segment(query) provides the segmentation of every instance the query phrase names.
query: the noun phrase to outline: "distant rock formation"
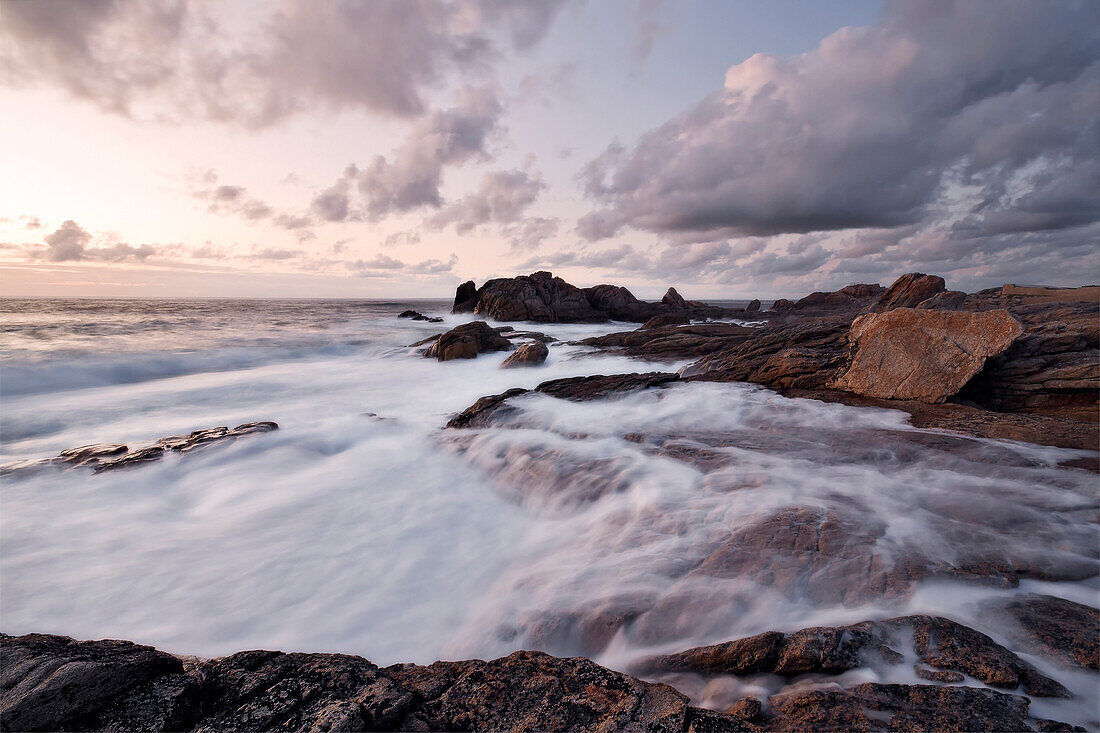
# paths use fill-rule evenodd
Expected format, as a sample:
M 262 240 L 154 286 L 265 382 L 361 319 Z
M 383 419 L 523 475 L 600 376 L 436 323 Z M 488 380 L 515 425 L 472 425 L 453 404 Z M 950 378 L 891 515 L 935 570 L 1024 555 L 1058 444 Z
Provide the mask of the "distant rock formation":
M 547 272 L 540 271 L 529 275 L 489 280 L 478 290 L 471 281 L 458 287 L 452 313 L 472 312 L 499 321 L 569 322 L 603 322 L 609 320 L 619 320 L 642 323 L 656 316 L 674 313 L 693 319 L 727 317 L 744 311 L 722 308 L 695 301 L 686 301 L 672 287 L 660 303 L 641 302 L 625 287 L 604 284 L 581 289 Z

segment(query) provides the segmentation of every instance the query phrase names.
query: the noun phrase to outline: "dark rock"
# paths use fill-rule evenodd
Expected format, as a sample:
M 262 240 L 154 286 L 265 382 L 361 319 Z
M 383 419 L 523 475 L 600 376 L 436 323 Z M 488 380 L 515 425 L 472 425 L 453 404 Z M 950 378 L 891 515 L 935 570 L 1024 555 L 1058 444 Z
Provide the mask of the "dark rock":
M 647 330 L 665 326 L 684 325 L 690 323 L 691 319 L 686 313 L 668 313 L 654 316 L 646 321 L 640 328 Z
M 649 659 L 639 663 L 639 670 L 645 672 L 687 672 L 710 676 L 726 674 L 743 675 L 766 673 L 789 677 L 810 673 L 833 675 L 866 666 L 874 668 L 903 663 L 905 648 L 912 647 L 920 661 L 935 669 L 926 671 L 925 678 L 948 682 L 962 681 L 961 672 L 993 686 L 1012 690 L 1022 686 L 1028 695 L 1065 698 L 1071 695 L 1061 684 L 1046 676 L 986 635 L 945 618 L 925 616 L 908 616 L 876 622 L 868 621 L 847 626 L 807 628 L 788 634 L 769 632 L 752 637 Z
M 1044 595 L 1030 594 L 1008 604 L 1006 609 L 1016 623 L 1016 627 L 1011 633 L 1012 640 L 1029 650 L 1056 658 L 1066 663 L 1074 663 L 1082 667 L 1100 671 L 1100 613 L 1097 609 L 1060 598 Z
M 411 348 L 418 347 L 431 344 L 437 341 L 444 334 L 438 333 L 411 344 L 407 347 Z
M 833 292 L 816 291 L 788 306 L 786 301 L 777 301 L 773 307 L 775 311 L 808 315 L 827 315 L 854 314 L 874 304 L 885 290 L 880 284 L 854 284 Z
M 238 425 L 226 434 L 230 436 L 237 436 L 258 433 L 270 432 L 279 428 L 278 424 L 272 421 L 257 421 Z
M 635 322 L 643 322 L 669 310 L 664 304 L 641 302 L 625 287 L 604 284 L 583 289 L 591 306 L 596 310 L 607 314 L 611 319 Z
M 791 310 L 794 306 L 794 302 L 788 299 L 778 299 L 772 304 L 771 309 L 774 312 L 781 313 L 785 313 Z
M 595 310 L 590 304 L 585 292 L 548 272 L 537 272 L 531 275 L 489 280 L 479 290 L 475 313 L 501 321 L 574 322 L 602 322 L 608 319 L 607 314 Z
M 621 348 L 625 353 L 651 360 L 672 361 L 701 356 L 730 348 L 758 335 L 758 329 L 724 323 L 710 323 L 651 327 L 648 323 L 639 330 L 614 333 L 582 340 L 581 344 L 604 349 Z
M 682 371 L 685 378 L 709 381 L 747 381 L 775 388 L 821 389 L 831 382 L 848 363 L 848 321 L 843 319 L 806 319 L 801 321 L 774 324 L 758 329 L 743 329 L 743 335 L 732 346 L 705 356 Z
M 76 466 L 94 465 L 104 459 L 126 453 L 129 448 L 123 444 L 92 444 L 62 451 L 58 457 L 61 462 Z
M 602 398 L 610 395 L 666 385 L 679 379 L 678 375 L 671 373 L 654 372 L 639 374 L 597 375 L 557 379 L 544 382 L 532 390 L 514 388 L 498 395 L 483 397 L 450 420 L 446 426 L 452 428 L 485 427 L 492 424 L 494 418 L 499 418 L 507 413 L 500 412 L 510 398 L 531 392 L 546 394 L 561 399 L 576 401 L 585 401 Z
M 184 672 L 180 659 L 149 647 L 113 640 L 78 642 L 66 637 L 31 634 L 18 637 L 3 635 L 0 639 L 0 728 L 11 731 L 58 730 L 72 727 L 82 719 L 89 718 L 114 701 L 155 678 Z M 78 729 L 95 727 L 75 725 Z
M 475 283 L 472 281 L 467 281 L 458 286 L 455 297 L 452 309 L 452 313 L 473 313 L 477 303 L 478 293 Z
M 555 343 L 557 339 L 544 333 L 533 331 L 517 331 L 507 327 L 508 331 L 503 331 L 499 328 L 495 330 L 509 340 L 521 339 L 538 341 L 544 344 Z
M 689 308 L 688 302 L 678 293 L 674 287 L 670 287 L 666 293 L 662 298 L 661 302 L 676 310 L 685 310 Z
M 538 341 L 535 341 L 527 343 L 521 344 L 514 353 L 508 356 L 501 365 L 501 368 L 530 367 L 541 365 L 548 358 L 549 351 L 546 345 Z
M 112 460 L 100 462 L 92 468 L 95 473 L 133 466 L 158 460 L 162 457 L 166 449 L 164 445 L 153 445 L 137 449 Z
M 494 661 L 438 662 L 429 666 L 397 665 L 381 669 L 364 658 L 346 655 L 248 651 L 204 662 L 187 671 L 178 658 L 124 641 L 78 642 L 62 637 L 30 635 L 22 637 L 3 637 L 2 678 L 3 699 L 0 717 L 5 730 L 303 730 L 336 731 L 370 730 L 633 731 L 682 731 L 688 709 L 686 697 L 665 685 L 644 682 L 580 658 L 560 659 L 538 652 L 518 652 Z
M 921 273 L 910 273 L 900 277 L 883 293 L 874 307 L 875 312 L 883 312 L 898 308 L 915 308 L 920 304 L 945 290 L 945 282 L 942 277 L 929 275 Z
M 914 399 L 927 402 L 940 402 L 957 393 L 984 366 L 986 359 L 1004 352 L 1023 331 L 1022 326 L 1005 310 L 977 312 L 923 310 L 910 308 L 895 308 L 888 311 L 860 316 L 852 324 L 848 338 L 856 347 L 850 368 L 834 383 L 837 388 L 863 395 L 887 399 Z
M 761 309 L 761 302 L 757 299 L 753 299 L 748 304 L 745 309 L 746 313 L 758 313 Z
M 443 361 L 461 358 L 474 358 L 481 353 L 511 350 L 511 342 L 499 334 L 484 321 L 474 321 L 457 327 L 441 335 L 438 340 L 427 349 L 425 356 Z
M 1030 701 L 1026 698 L 985 689 L 931 685 L 909 685 L 864 683 L 845 690 L 821 690 L 799 691 L 773 696 L 762 729 L 780 731 L 857 731 L 880 730 L 909 731 L 1025 731 L 1031 729 L 1029 713 Z
M 418 312 L 414 310 L 406 310 L 397 315 L 398 318 L 422 319 L 425 317 Z
M 923 309 L 938 310 L 961 310 L 968 296 L 965 292 L 945 290 L 921 302 L 915 307 Z

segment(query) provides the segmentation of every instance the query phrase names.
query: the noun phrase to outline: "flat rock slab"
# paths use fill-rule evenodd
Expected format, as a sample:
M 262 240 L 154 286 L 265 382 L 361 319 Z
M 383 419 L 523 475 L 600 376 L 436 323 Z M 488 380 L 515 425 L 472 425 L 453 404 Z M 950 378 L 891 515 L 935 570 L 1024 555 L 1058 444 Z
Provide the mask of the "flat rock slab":
M 886 312 L 863 315 L 853 322 L 849 336 L 856 349 L 849 369 L 837 380 L 836 387 L 857 394 L 885 399 L 909 399 L 935 403 L 955 394 L 984 367 L 986 359 L 1004 352 L 1023 331 L 1022 325 L 1005 310 L 978 312 L 942 311 L 908 308 L 899 308 Z

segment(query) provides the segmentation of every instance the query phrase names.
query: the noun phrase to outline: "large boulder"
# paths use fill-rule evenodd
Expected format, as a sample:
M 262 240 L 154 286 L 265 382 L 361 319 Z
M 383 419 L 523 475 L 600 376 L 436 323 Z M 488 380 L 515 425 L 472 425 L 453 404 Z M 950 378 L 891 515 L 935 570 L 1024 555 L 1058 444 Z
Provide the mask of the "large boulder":
M 898 278 L 882 295 L 873 309 L 879 313 L 897 308 L 913 308 L 945 290 L 945 282 L 942 277 L 917 273 L 909 273 Z
M 855 348 L 851 366 L 836 382 L 836 388 L 862 395 L 886 399 L 910 399 L 928 402 L 941 402 L 948 397 L 957 394 L 970 379 L 981 370 L 987 358 L 1003 353 L 1023 331 L 1022 326 L 1005 310 L 979 312 L 945 311 L 900 308 L 889 311 L 862 315 L 853 322 L 848 338 Z
M 539 341 L 534 341 L 522 344 L 501 364 L 501 368 L 529 367 L 541 365 L 547 359 L 549 352 L 548 347 L 543 343 Z
M 674 309 L 681 310 L 689 308 L 689 304 L 678 292 L 674 287 L 670 287 L 663 297 L 661 302 Z
M 761 309 L 761 301 L 758 299 L 752 299 L 746 307 L 746 313 L 758 313 Z
M 472 313 L 476 305 L 478 293 L 475 283 L 472 281 L 467 281 L 457 287 L 454 303 L 452 309 L 452 313 Z
M 585 292 L 548 272 L 537 272 L 531 275 L 489 280 L 479 291 L 474 313 L 500 321 L 575 322 L 602 322 L 608 320 L 608 315 L 593 308 Z
M 669 310 L 662 304 L 640 301 L 625 287 L 603 284 L 583 289 L 591 306 L 596 310 L 607 314 L 611 319 L 635 322 L 642 322 L 659 314 L 665 313 Z
M 458 359 L 474 358 L 481 353 L 511 350 L 511 342 L 502 336 L 484 321 L 474 321 L 456 327 L 440 336 L 425 352 L 425 356 L 443 361 Z

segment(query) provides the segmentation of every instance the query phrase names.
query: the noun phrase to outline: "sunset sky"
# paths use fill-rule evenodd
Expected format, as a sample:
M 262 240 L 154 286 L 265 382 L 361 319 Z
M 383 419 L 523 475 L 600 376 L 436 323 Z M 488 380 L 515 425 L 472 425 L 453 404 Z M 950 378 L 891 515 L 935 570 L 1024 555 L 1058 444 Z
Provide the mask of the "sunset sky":
M 1063 1 L 681 0 L 373 0 L 264 2 L 0 1 L 0 294 L 13 295 L 348 297 L 448 297 L 457 283 L 548 269 L 581 286 L 613 281 L 651 298 L 673 284 L 691 298 L 783 297 L 860 282 L 887 282 L 914 269 L 943 275 L 952 289 L 973 290 L 1009 282 L 1078 285 L 1100 282 L 1100 3 Z

